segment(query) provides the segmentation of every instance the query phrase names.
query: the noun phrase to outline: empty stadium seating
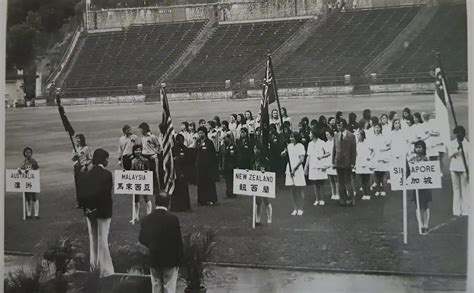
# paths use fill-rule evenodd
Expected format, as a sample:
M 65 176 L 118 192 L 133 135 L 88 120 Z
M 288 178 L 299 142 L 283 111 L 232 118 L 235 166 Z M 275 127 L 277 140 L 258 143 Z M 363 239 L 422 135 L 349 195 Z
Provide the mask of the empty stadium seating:
M 433 70 L 436 65 L 436 59 L 434 51 L 440 52 L 442 57 L 444 70 L 450 73 L 451 76 L 460 74 L 466 76 L 467 72 L 467 24 L 466 5 L 442 5 L 426 27 L 421 33 L 419 37 L 406 48 L 404 53 L 393 60 L 388 68 L 381 74 L 385 74 L 386 82 L 393 82 L 393 77 L 397 76 L 396 82 L 409 82 L 413 76 L 413 81 L 418 81 L 424 77 L 427 79 L 432 80 L 428 73 Z
M 183 52 L 191 44 L 206 22 L 183 22 L 179 23 L 133 26 L 124 31 L 92 34 L 87 35 L 83 46 L 79 53 L 76 61 L 65 81 L 66 91 L 72 92 L 84 89 L 102 91 L 132 88 L 139 84 L 150 84 L 157 80 Z
M 339 13 L 332 13 L 313 35 L 277 68 L 281 86 L 285 86 L 289 81 L 297 79 L 306 80 L 312 80 L 313 82 L 322 81 L 330 79 L 344 81 L 343 76 L 347 73 L 357 77 L 361 75 L 364 67 L 376 56 L 385 49 L 413 18 L 420 8 L 416 6 L 396 8 L 348 11 Z
M 218 88 L 223 88 L 225 80 L 231 80 L 231 82 L 239 82 L 243 74 L 259 63 L 266 59 L 267 53 L 272 52 L 282 44 L 304 24 L 307 20 L 294 20 L 231 24 L 220 24 L 211 38 L 204 46 L 199 53 L 187 67 L 172 83 L 209 83 L 216 84 Z

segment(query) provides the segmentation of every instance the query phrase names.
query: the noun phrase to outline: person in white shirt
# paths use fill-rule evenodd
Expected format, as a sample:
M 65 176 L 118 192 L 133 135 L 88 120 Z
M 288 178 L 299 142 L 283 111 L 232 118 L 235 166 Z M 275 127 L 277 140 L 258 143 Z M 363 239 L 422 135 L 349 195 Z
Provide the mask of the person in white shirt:
M 149 160 L 150 164 L 150 169 L 153 173 L 153 190 L 154 194 L 158 194 L 161 182 L 159 168 L 160 162 L 159 156 L 161 151 L 161 144 L 159 138 L 151 132 L 149 125 L 145 122 L 142 122 L 138 127 L 141 131 L 142 135 L 141 139 L 142 149 L 142 156 Z
M 328 176 L 330 185 L 331 193 L 331 200 L 338 200 L 340 199 L 339 190 L 339 184 L 337 178 L 337 172 L 336 168 L 332 165 L 332 158 L 334 150 L 334 131 L 331 129 L 327 128 L 325 129 L 326 139 L 327 137 L 326 145 L 326 149 L 330 151 L 330 155 L 325 161 L 325 166 L 327 167 L 326 172 Z
M 466 132 L 465 128 L 462 126 L 457 126 L 454 130 L 454 134 L 456 135 L 456 139 L 450 142 L 449 153 L 451 159 L 450 166 L 450 171 L 452 180 L 453 192 L 453 204 L 452 211 L 454 216 L 465 216 L 469 215 L 470 204 L 469 195 L 469 178 L 468 174 L 469 170 L 469 160 L 470 146 L 469 141 L 465 138 Z M 464 152 L 464 158 L 463 156 L 462 149 Z M 467 171 L 466 168 L 465 162 L 467 165 Z
M 235 137 L 236 137 L 237 122 L 237 116 L 236 114 L 232 114 L 230 116 L 229 129 L 232 133 L 234 138 Z
M 362 188 L 362 200 L 370 200 L 370 180 L 371 176 L 374 172 L 373 159 L 373 154 L 370 147 L 369 142 L 366 138 L 365 132 L 364 130 L 360 130 L 357 135 L 357 152 L 355 170 L 355 174 L 359 175 Z
M 281 131 L 281 122 L 279 117 L 278 110 L 277 109 L 273 109 L 271 113 L 270 122 L 269 120 L 270 125 L 274 124 L 276 128 L 277 133 L 280 133 Z
M 327 167 L 324 162 L 326 157 L 327 158 L 331 156 L 331 151 L 327 149 L 327 144 L 321 139 L 320 139 L 318 131 L 314 127 L 310 133 L 310 138 L 311 140 L 308 145 L 307 152 L 307 157 L 305 167 L 305 174 L 308 175 L 308 179 L 313 183 L 315 195 L 315 200 L 313 204 L 315 206 L 324 206 L 325 204 L 323 193 L 324 180 L 328 179 L 326 172 Z
M 438 160 L 439 154 L 439 149 L 437 145 L 438 141 L 437 139 L 440 135 L 440 133 L 437 129 L 436 125 L 433 120 L 430 119 L 430 114 L 423 112 L 422 115 L 423 119 L 423 123 L 421 127 L 422 131 L 419 132 L 420 137 L 419 138 L 420 140 L 424 140 L 427 147 L 427 156 L 432 160 Z
M 386 196 L 385 177 L 387 173 L 390 169 L 390 143 L 386 136 L 382 133 L 382 126 L 379 124 L 375 124 L 373 128 L 374 128 L 374 134 L 370 142 L 370 147 L 374 155 L 375 177 L 375 196 Z
M 193 145 L 194 141 L 191 134 L 188 129 L 189 128 L 189 124 L 187 121 L 183 121 L 181 124 L 181 129 L 180 134 L 183 136 L 184 140 L 184 146 L 189 147 L 192 145 Z
M 303 144 L 299 143 L 299 134 L 296 132 L 291 132 L 289 136 L 289 143 L 286 148 L 281 154 L 282 157 L 288 157 L 288 163 L 286 169 L 286 175 L 285 186 L 291 186 L 293 201 L 294 208 L 291 214 L 293 216 L 303 216 L 304 194 L 304 188 L 306 184 L 303 165 L 305 156 L 305 149 Z
M 249 136 L 253 139 L 255 135 L 256 123 L 250 110 L 245 111 L 246 125 L 247 130 L 248 128 Z
M 235 131 L 235 135 L 234 137 L 236 141 L 240 139 L 240 135 L 242 127 L 246 128 L 246 120 L 244 115 L 240 113 L 240 114 L 237 115 L 237 120 L 236 118 L 237 126 Z
M 130 170 L 131 166 L 131 162 L 133 157 L 133 146 L 137 143 L 138 139 L 137 136 L 132 133 L 132 128 L 128 125 L 124 125 L 122 129 L 123 135 L 119 139 L 118 151 L 119 153 L 118 164 L 124 168 L 124 170 Z
M 389 122 L 388 115 L 384 113 L 380 117 L 380 123 L 382 127 L 382 133 L 388 134 L 389 133 L 390 133 L 392 124 L 389 124 Z

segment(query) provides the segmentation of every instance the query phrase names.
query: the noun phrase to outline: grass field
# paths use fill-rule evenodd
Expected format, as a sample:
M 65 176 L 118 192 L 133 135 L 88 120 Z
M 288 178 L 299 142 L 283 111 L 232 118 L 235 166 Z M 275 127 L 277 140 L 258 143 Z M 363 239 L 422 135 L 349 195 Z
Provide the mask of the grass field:
M 190 187 L 193 212 L 178 214 L 185 234 L 195 230 L 211 229 L 217 232 L 217 246 L 213 260 L 217 262 L 357 270 L 377 270 L 407 272 L 448 273 L 466 273 L 467 223 L 465 218 L 452 218 L 451 211 L 452 198 L 450 176 L 443 176 L 443 189 L 434 191 L 431 209 L 431 226 L 437 228 L 425 236 L 418 236 L 415 215 L 414 204 L 409 202 L 409 230 L 408 245 L 403 245 L 402 230 L 402 201 L 401 192 L 389 192 L 387 197 L 360 203 L 355 208 L 344 208 L 331 201 L 326 207 L 312 207 L 312 188 L 306 190 L 306 207 L 304 216 L 297 218 L 289 216 L 292 209 L 291 196 L 286 190 L 279 190 L 273 203 L 274 211 L 273 225 L 251 229 L 252 198 L 241 196 L 236 199 L 225 199 L 223 182 L 218 184 L 219 204 L 212 207 L 198 207 L 196 203 L 196 187 Z M 21 218 L 21 195 L 6 193 L 5 250 L 39 252 L 56 236 L 71 232 L 83 243 L 85 252 L 88 248 L 86 226 L 82 213 L 74 207 L 74 189 L 70 142 L 62 126 L 56 107 L 30 109 L 6 109 L 6 168 L 17 168 L 22 159 L 22 148 L 30 145 L 35 151 L 34 156 L 40 164 L 42 183 L 40 220 L 23 222 Z M 136 126 L 143 121 L 148 121 L 156 133 L 161 117 L 160 104 L 116 105 L 67 107 L 66 112 L 77 133 L 84 133 L 92 149 L 101 147 L 111 152 L 110 169 L 117 169 L 117 144 L 123 124 L 130 124 L 137 133 Z M 409 106 L 414 111 L 430 111 L 434 109 L 433 95 L 407 95 L 305 99 L 290 99 L 281 101 L 295 121 L 304 116 L 314 119 L 323 114 L 332 116 L 338 109 L 347 114 L 354 110 L 360 117 L 362 109 L 370 108 L 375 115 Z M 181 120 L 196 121 L 200 118 L 212 118 L 215 114 L 226 120 L 230 113 L 238 113 L 250 109 L 257 113 L 260 100 L 238 101 L 190 102 L 170 103 L 174 125 L 178 127 Z M 138 247 L 138 225 L 134 226 L 128 223 L 131 217 L 131 197 L 121 195 L 114 197 L 114 214 L 110 234 L 110 245 Z M 458 94 L 453 96 L 459 122 L 467 126 L 467 94 Z M 330 191 L 326 185 L 326 195 Z

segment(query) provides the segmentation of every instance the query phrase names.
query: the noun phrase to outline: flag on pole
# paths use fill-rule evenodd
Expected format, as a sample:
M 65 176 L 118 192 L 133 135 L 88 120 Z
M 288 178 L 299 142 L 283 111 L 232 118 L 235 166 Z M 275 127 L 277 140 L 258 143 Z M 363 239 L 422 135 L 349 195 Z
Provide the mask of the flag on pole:
M 450 142 L 450 125 L 449 114 L 448 109 L 450 96 L 447 90 L 446 84 L 446 80 L 441 69 L 439 67 L 435 69 L 436 82 L 435 83 L 435 100 L 436 122 L 437 122 L 436 126 L 440 133 L 440 141 L 446 145 Z
M 266 73 L 264 78 L 264 82 L 263 95 L 267 100 L 269 105 L 276 101 L 275 89 L 276 90 L 275 78 L 274 77 L 273 68 L 270 55 L 268 56 L 266 69 Z
M 161 87 L 161 97 L 163 109 L 162 120 L 160 127 L 163 137 L 163 167 L 164 175 L 163 179 L 164 185 L 164 189 L 170 196 L 173 192 L 175 187 L 176 172 L 175 174 L 174 162 L 172 153 L 172 149 L 174 145 L 174 140 L 175 132 L 172 123 L 170 112 L 169 104 L 167 98 L 165 87 Z
M 265 76 L 263 82 L 263 88 L 260 113 L 261 114 L 260 127 L 262 134 L 262 145 L 267 146 L 269 142 L 269 109 L 270 99 L 274 99 L 272 100 L 275 101 L 275 97 L 273 89 L 273 74 L 271 69 L 269 65 L 271 61 L 267 61 L 267 67 Z
M 68 133 L 71 137 L 74 136 L 75 132 L 66 115 L 65 116 L 65 111 L 63 106 L 62 106 L 60 97 L 58 94 L 56 97 L 56 100 L 60 116 L 64 127 L 66 132 L 68 132 Z

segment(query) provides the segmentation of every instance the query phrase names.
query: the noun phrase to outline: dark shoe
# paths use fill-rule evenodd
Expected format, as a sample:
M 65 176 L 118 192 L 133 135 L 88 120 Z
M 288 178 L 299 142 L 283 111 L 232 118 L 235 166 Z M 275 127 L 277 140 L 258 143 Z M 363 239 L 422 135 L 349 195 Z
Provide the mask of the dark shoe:
M 261 223 L 257 223 L 256 221 L 255 226 L 261 226 Z
M 345 206 L 348 204 L 344 201 L 339 201 L 339 205 L 341 206 Z
M 32 216 L 26 216 L 26 220 L 31 220 L 32 218 Z
M 36 218 L 37 220 L 41 218 L 39 216 L 35 216 L 35 220 Z

